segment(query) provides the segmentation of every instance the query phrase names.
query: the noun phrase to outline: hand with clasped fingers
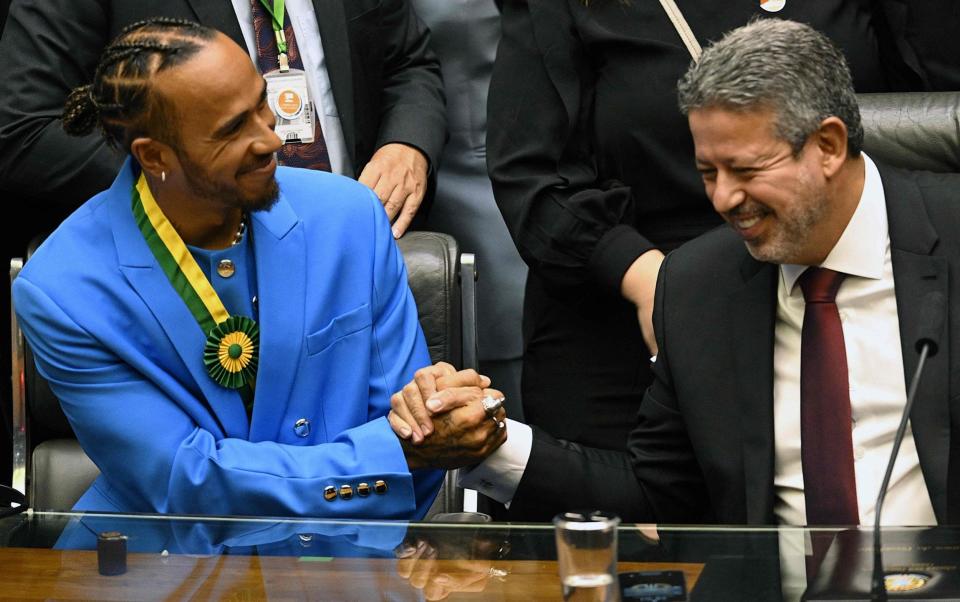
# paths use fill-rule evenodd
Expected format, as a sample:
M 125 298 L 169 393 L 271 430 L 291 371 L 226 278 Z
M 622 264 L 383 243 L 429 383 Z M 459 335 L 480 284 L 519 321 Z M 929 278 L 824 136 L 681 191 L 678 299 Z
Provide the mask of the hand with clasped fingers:
M 457 371 L 449 364 L 441 362 L 417 371 L 413 380 L 392 396 L 388 420 L 399 438 L 411 470 L 428 467 L 450 469 L 476 464 L 498 448 L 506 440 L 505 411 L 501 406 L 490 414 L 484 407 L 483 398 L 502 399 L 503 395 L 499 391 L 490 388 L 490 379 L 472 370 Z

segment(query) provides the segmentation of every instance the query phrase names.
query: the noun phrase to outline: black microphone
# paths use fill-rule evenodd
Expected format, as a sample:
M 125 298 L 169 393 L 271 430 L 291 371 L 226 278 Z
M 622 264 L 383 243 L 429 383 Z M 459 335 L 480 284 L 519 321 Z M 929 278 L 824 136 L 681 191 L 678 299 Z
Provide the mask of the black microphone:
M 920 326 L 915 346 L 919 356 L 917 367 L 909 388 L 906 402 L 890 456 L 878 495 L 875 507 L 874 540 L 874 566 L 871 590 L 871 600 L 887 600 L 882 563 L 880 526 L 882 507 L 897 456 L 904 437 L 920 380 L 927 359 L 936 355 L 946 313 L 946 300 L 941 292 L 931 292 L 924 297 L 921 303 L 919 320 Z

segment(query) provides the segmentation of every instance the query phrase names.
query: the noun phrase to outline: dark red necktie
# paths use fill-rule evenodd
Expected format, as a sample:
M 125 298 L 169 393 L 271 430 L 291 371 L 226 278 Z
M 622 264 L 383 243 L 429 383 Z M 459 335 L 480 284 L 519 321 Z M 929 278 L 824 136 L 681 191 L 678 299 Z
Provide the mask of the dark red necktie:
M 845 275 L 828 269 L 811 267 L 802 274 L 799 281 L 806 303 L 802 328 L 801 351 L 801 448 L 807 525 L 854 525 L 859 523 L 852 441 L 852 427 L 847 364 L 842 327 L 835 299 Z
M 330 162 L 318 114 L 314 113 L 314 141 L 310 143 L 285 143 L 277 154 L 278 162 L 284 165 L 326 171 L 331 171 Z M 260 0 L 251 0 L 254 30 L 257 48 L 258 66 L 263 74 L 279 69 L 276 37 L 272 25 L 272 18 Z M 303 65 L 288 14 L 284 13 L 284 34 L 286 39 L 289 64 L 290 68 L 303 70 Z

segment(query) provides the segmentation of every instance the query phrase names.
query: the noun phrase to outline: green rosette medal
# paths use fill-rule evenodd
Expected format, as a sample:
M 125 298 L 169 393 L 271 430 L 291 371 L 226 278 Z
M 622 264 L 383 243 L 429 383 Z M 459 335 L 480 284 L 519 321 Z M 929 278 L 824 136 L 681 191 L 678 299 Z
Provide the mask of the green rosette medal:
M 254 320 L 241 316 L 232 316 L 217 326 L 209 333 L 204 351 L 204 362 L 208 372 L 215 381 L 228 388 L 237 389 L 249 382 L 255 382 L 258 358 L 259 328 Z
M 174 289 L 181 297 L 207 338 L 203 352 L 203 360 L 210 377 L 223 387 L 238 390 L 249 412 L 251 408 L 259 355 L 259 327 L 253 319 L 242 316 L 231 316 L 185 244 L 157 204 L 142 173 L 132 192 L 132 207 L 134 216 L 145 240 Z

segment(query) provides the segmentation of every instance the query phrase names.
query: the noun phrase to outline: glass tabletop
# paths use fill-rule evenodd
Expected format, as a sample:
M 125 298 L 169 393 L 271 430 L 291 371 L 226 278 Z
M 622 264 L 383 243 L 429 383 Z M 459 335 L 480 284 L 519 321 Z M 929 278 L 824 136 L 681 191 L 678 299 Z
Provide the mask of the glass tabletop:
M 460 524 L 258 518 L 232 518 L 51 512 L 30 512 L 0 520 L 0 595 L 24 599 L 180 599 L 187 598 L 360 600 L 429 599 L 524 600 L 560 598 L 553 525 L 504 523 Z M 656 526 L 627 524 L 618 529 L 619 574 L 667 575 L 684 586 L 683 596 L 645 599 L 737 600 L 836 599 L 845 592 L 869 590 L 873 566 L 872 532 L 868 529 L 830 529 Z M 889 574 L 926 574 L 925 591 L 960 591 L 956 558 L 960 548 L 960 531 L 951 528 L 883 530 L 883 567 Z M 111 531 L 124 536 L 126 571 L 118 576 L 101 576 L 97 550 L 98 536 Z M 815 576 L 806 574 L 811 563 L 822 566 Z

